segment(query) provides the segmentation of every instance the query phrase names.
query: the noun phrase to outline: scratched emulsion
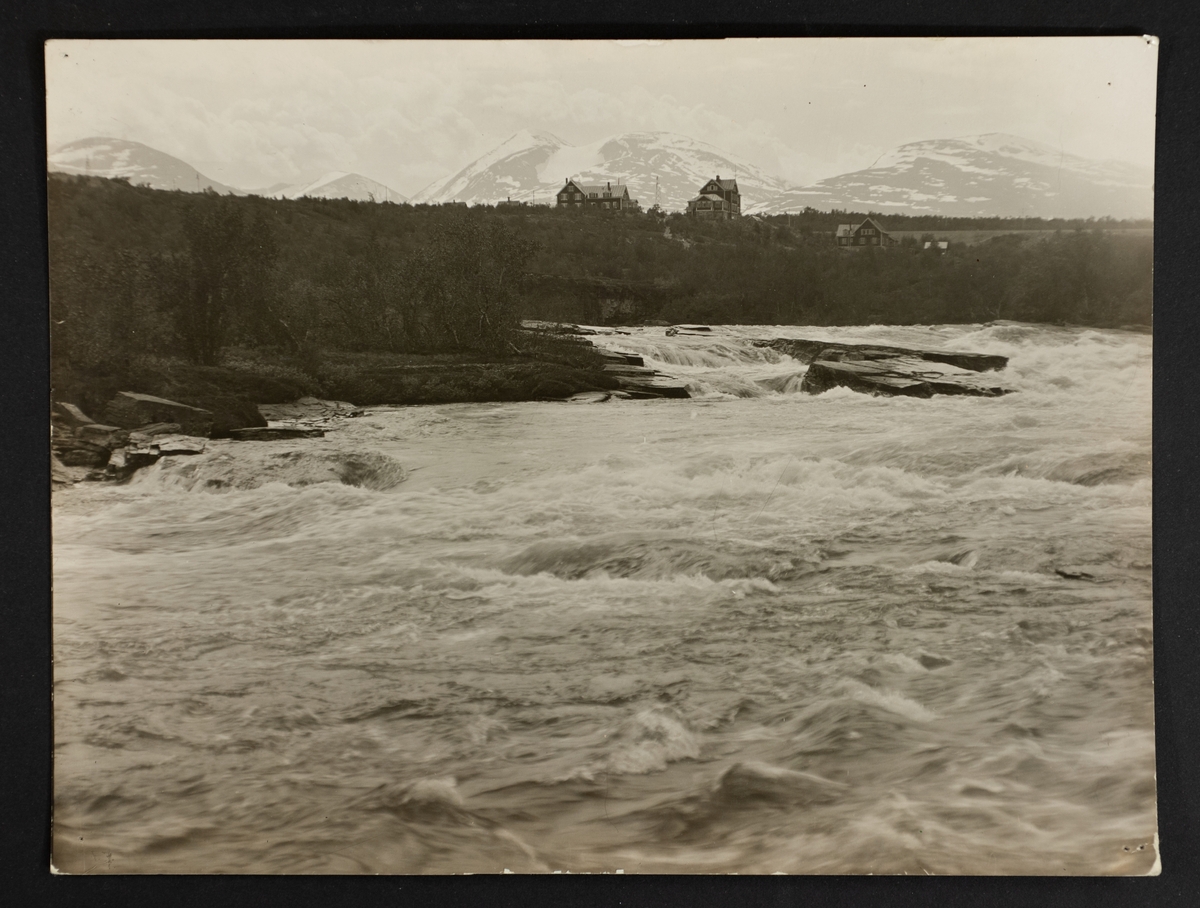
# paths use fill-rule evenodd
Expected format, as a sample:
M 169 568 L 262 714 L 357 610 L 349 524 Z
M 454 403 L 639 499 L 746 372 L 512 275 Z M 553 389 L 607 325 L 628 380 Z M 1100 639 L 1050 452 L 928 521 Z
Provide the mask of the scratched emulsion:
M 208 454 L 160 463 L 123 486 L 81 485 L 54 496 L 55 864 L 66 872 L 426 873 L 524 871 L 1129 874 L 1152 870 L 1156 826 L 1151 672 L 1150 337 L 1120 332 L 978 325 L 971 328 L 715 329 L 711 337 L 664 337 L 660 328 L 600 338 L 688 381 L 697 397 L 686 401 L 491 404 L 375 409 L 314 441 L 212 444 Z M 797 392 L 804 366 L 748 342 L 786 333 L 1006 353 L 1012 361 L 1001 377 L 1019 392 L 1002 398 L 877 399 L 838 389 L 815 398 Z

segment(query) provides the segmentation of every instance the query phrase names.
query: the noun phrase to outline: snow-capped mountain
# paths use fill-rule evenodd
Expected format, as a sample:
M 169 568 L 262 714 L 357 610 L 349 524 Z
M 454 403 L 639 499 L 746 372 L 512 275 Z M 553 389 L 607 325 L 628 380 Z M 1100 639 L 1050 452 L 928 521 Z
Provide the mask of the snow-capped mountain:
M 133 185 L 145 185 L 155 189 L 197 192 L 210 189 L 223 194 L 245 194 L 240 191 L 211 179 L 179 159 L 138 142 L 106 137 L 92 137 L 71 142 L 48 155 L 47 166 L 50 171 L 97 176 L 108 178 L 127 178 Z
M 989 216 L 1150 218 L 1153 213 L 1153 171 L 1123 162 L 1089 160 L 1027 139 L 999 133 L 975 136 L 909 143 L 883 155 L 870 168 L 825 179 L 813 185 L 784 192 L 760 208 L 765 214 L 795 211 L 807 206 L 822 210 L 838 209 L 950 216 Z
M 655 203 L 657 179 L 658 203 L 666 210 L 684 210 L 688 200 L 695 197 L 703 183 L 718 175 L 736 178 L 743 197 L 743 210 L 752 211 L 765 200 L 789 190 L 787 183 L 706 143 L 680 135 L 658 132 L 621 134 L 586 145 L 572 146 L 550 133 L 521 131 L 449 178 L 430 185 L 412 198 L 414 203 L 459 201 L 471 204 L 493 204 L 506 199 L 553 204 L 555 194 L 568 177 L 582 183 L 618 182 L 629 187 L 630 196 L 647 209 Z
M 398 203 L 408 200 L 403 195 L 383 184 L 356 173 L 333 171 L 307 183 L 289 184 L 277 184 L 254 193 L 267 197 L 293 199 L 304 197 Z
M 1020 137 L 998 133 L 909 143 L 884 154 L 869 168 L 832 177 L 806 187 L 796 187 L 706 143 L 679 135 L 657 132 L 623 134 L 576 147 L 549 133 L 521 131 L 449 178 L 432 184 L 412 198 L 412 202 L 491 204 L 507 199 L 553 205 L 555 193 L 569 177 L 583 183 L 621 182 L 646 209 L 657 201 L 666 210 L 683 210 L 705 182 L 717 175 L 738 179 L 743 213 L 780 213 L 811 208 L 953 216 L 989 216 L 1150 218 L 1153 214 L 1153 171 L 1124 162 L 1087 160 Z M 135 141 L 96 136 L 70 143 L 48 155 L 48 170 L 126 179 L 158 189 L 246 194 L 203 175 L 184 161 Z M 315 197 L 400 202 L 406 199 L 388 186 L 355 173 L 334 171 L 306 183 L 280 183 L 253 193 L 274 198 Z

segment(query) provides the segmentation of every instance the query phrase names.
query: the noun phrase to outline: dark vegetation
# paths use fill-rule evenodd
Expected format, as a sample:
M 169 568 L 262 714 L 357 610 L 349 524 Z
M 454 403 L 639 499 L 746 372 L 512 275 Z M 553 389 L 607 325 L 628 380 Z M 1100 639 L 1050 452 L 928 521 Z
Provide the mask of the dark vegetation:
M 136 389 L 196 404 L 224 396 L 271 402 L 313 393 L 365 403 L 527 398 L 608 385 L 586 348 L 521 331 L 523 317 L 591 323 L 670 322 L 827 324 L 976 322 L 999 319 L 1108 326 L 1150 323 L 1152 236 L 1124 234 L 1109 228 L 1149 225 L 1104 222 L 884 217 L 892 231 L 1041 230 L 1037 235 L 1006 234 L 977 245 L 925 250 L 915 236 L 887 250 L 842 250 L 833 245 L 832 230 L 863 215 L 813 212 L 725 222 L 697 222 L 684 217 L 512 208 L 395 205 L 309 199 L 287 201 L 156 191 L 118 181 L 53 174 L 48 182 L 53 378 L 57 395 L 86 405 L 115 390 Z

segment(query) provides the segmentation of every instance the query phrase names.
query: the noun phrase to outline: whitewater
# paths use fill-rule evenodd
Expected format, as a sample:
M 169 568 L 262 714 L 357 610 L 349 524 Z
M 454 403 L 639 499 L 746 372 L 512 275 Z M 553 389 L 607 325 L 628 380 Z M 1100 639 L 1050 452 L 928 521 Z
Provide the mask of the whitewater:
M 895 328 L 716 327 L 705 337 L 634 327 L 594 338 L 688 383 L 693 399 L 374 407 L 314 440 L 210 443 L 206 454 L 164 458 L 123 484 L 83 483 L 53 495 L 54 865 L 68 873 L 458 873 L 462 872 L 1140 874 L 1156 870 L 1151 594 L 1151 337 L 1129 332 L 1012 325 Z M 805 366 L 752 341 L 789 336 L 1006 354 L 1007 397 L 877 398 L 839 389 L 815 396 L 798 392 Z

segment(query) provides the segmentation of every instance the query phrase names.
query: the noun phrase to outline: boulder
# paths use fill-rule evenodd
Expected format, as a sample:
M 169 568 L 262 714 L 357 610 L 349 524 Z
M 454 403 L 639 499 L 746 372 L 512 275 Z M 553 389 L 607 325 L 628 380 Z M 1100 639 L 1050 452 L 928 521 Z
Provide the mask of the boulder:
M 57 489 L 72 485 L 83 478 L 86 472 L 66 465 L 53 453 L 51 453 L 51 481 L 52 489 Z
M 119 476 L 127 475 L 137 469 L 152 464 L 162 457 L 170 455 L 188 455 L 204 453 L 207 445 L 207 438 L 180 434 L 157 435 L 133 441 L 133 433 L 130 444 L 113 452 L 109 463 L 110 473 Z
M 105 478 L 124 478 L 131 470 L 127 463 L 127 448 L 119 448 L 113 451 L 106 466 Z
M 54 406 L 54 416 L 72 428 L 77 428 L 94 423 L 94 421 L 73 404 L 62 402 L 56 402 Z
M 152 423 L 138 428 L 130 432 L 128 440 L 136 444 L 142 444 L 149 443 L 155 436 L 180 434 L 183 428 L 177 423 Z
M 127 443 L 131 434 L 127 429 L 95 423 L 91 423 L 80 426 L 75 433 L 80 439 L 101 445 L 111 451 Z
M 102 444 L 73 436 L 69 436 L 52 440 L 52 451 L 63 465 L 71 467 L 75 466 L 102 467 L 108 462 L 110 454 L 109 448 Z
M 162 422 L 177 423 L 185 434 L 193 436 L 209 436 L 213 422 L 213 414 L 209 411 L 154 396 L 125 391 L 117 394 L 106 408 L 106 417 L 109 423 L 122 428 L 134 429 L 151 423 Z
M 214 438 L 230 438 L 230 432 L 236 429 L 266 427 L 268 424 L 257 405 L 243 398 L 222 396 L 207 399 L 202 402 L 213 413 L 213 421 L 210 434 Z
M 318 438 L 324 436 L 324 431 L 318 428 L 293 427 L 281 426 L 272 426 L 268 427 L 246 428 L 231 430 L 230 437 L 235 440 L 244 441 L 267 441 L 306 438 Z

